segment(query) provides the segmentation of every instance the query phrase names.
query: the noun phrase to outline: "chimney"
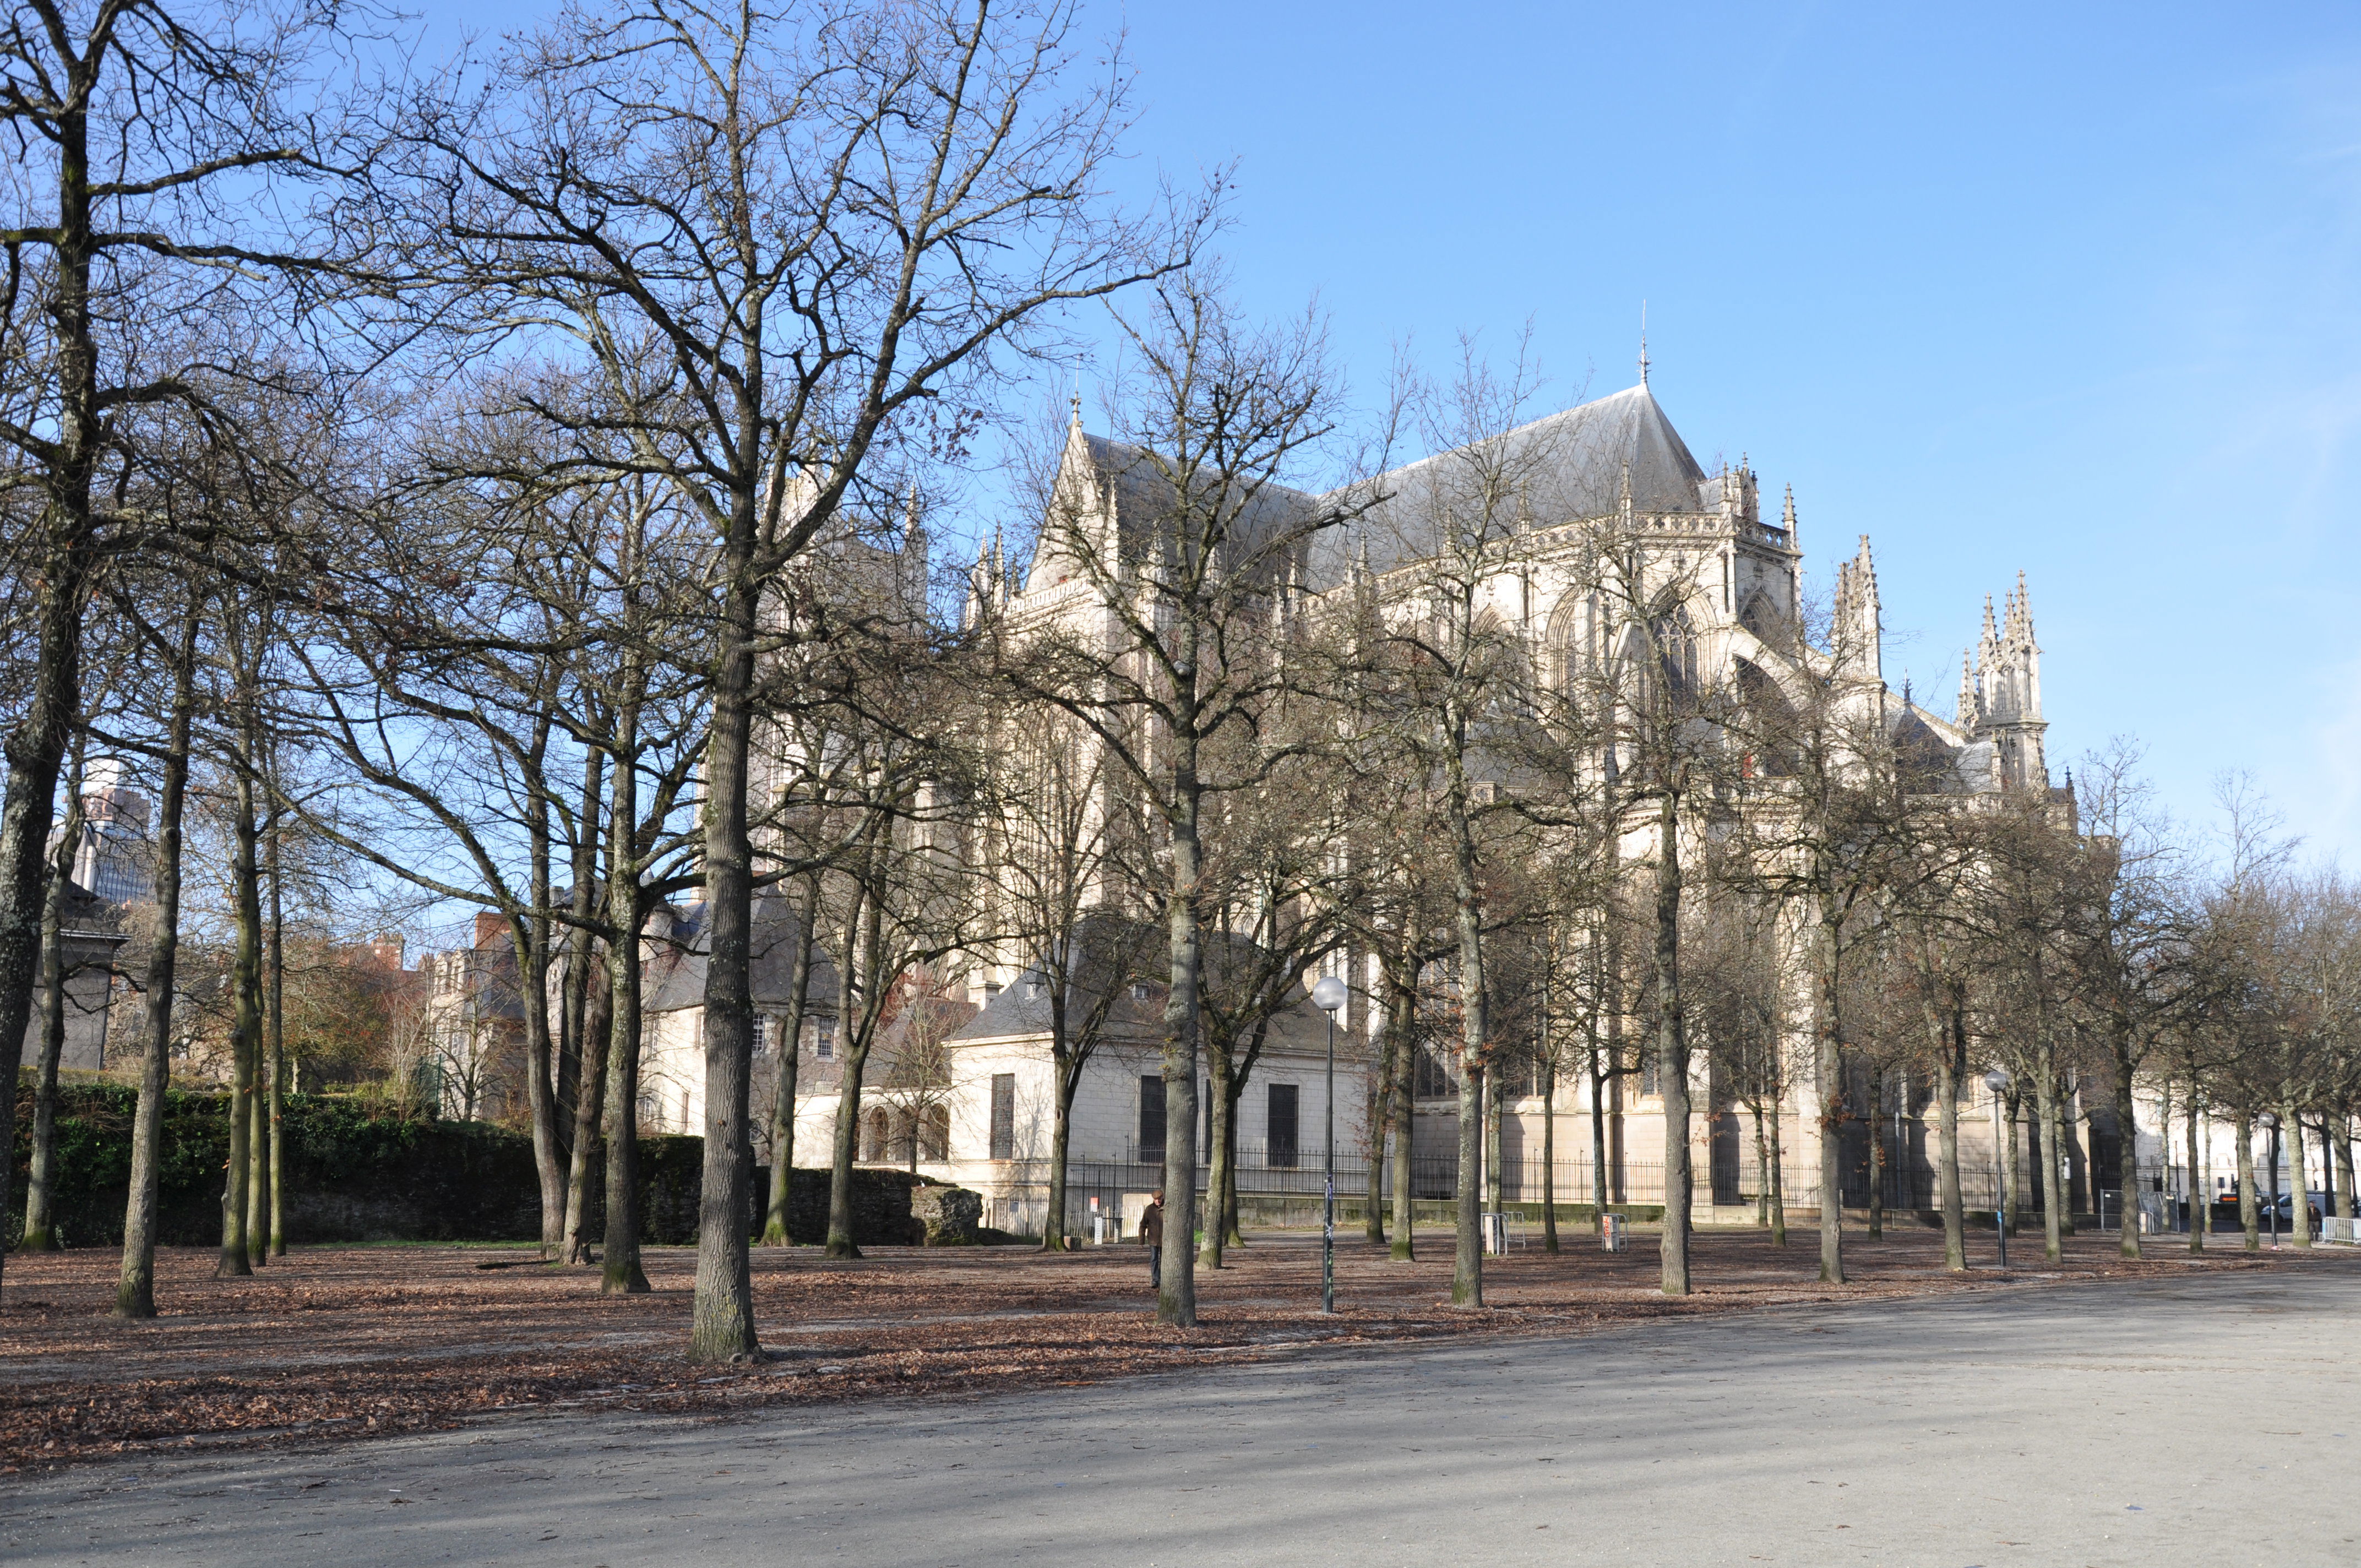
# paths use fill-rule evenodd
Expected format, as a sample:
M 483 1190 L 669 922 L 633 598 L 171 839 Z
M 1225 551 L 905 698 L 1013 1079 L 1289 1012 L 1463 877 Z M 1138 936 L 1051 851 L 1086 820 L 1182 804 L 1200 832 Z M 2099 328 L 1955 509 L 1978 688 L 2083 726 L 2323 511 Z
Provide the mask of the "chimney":
M 481 911 L 475 916 L 475 948 L 478 950 L 491 948 L 508 931 L 508 921 L 505 916 L 498 912 Z

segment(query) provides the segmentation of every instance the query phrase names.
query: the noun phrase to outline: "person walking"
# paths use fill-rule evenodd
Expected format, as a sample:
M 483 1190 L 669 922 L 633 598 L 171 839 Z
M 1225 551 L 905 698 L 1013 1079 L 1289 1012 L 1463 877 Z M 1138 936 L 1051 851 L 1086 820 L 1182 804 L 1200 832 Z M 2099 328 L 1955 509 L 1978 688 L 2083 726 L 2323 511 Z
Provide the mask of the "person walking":
M 1163 1193 L 1160 1188 L 1153 1193 L 1151 1201 L 1143 1212 L 1140 1223 L 1140 1235 L 1148 1250 L 1151 1289 L 1160 1291 L 1161 1251 L 1164 1225 Z

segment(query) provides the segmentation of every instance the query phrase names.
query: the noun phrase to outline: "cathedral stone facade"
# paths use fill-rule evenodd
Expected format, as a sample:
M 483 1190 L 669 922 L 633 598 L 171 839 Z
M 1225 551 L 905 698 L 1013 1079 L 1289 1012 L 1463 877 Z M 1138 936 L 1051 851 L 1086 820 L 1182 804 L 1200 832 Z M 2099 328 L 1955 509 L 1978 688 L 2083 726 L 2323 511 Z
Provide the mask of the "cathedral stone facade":
M 1786 688 L 1841 675 L 1936 791 L 1972 795 L 2047 787 L 2038 650 L 2022 579 L 1996 620 L 1987 598 L 1981 639 L 1964 663 L 1955 712 L 1943 716 L 1883 683 L 1880 594 L 1867 538 L 1838 566 L 1827 648 L 1796 649 L 1789 630 L 1805 615 L 1802 540 L 1791 491 L 1773 521 L 1763 515 L 1758 477 L 1744 463 L 1709 473 L 1697 462 L 1645 382 L 1497 438 L 1529 471 L 1531 545 L 1482 587 L 1483 614 L 1519 631 L 1543 670 L 1566 670 L 1602 657 L 1614 630 L 1587 558 L 1602 518 L 1637 544 L 1643 576 L 1688 583 L 1682 629 L 1699 676 Z M 956 972 L 956 1016 L 941 1013 L 940 1081 L 917 1105 L 881 1088 L 862 1152 L 983 1191 L 992 1223 L 1029 1232 L 1041 1227 L 1053 1089 L 1038 967 L 1025 952 L 985 950 Z M 1122 1003 L 1076 1102 L 1070 1233 L 1117 1228 L 1154 1178 L 1161 1101 L 1156 1055 L 1161 990 L 1145 981 Z M 1554 1116 L 1561 1201 L 1588 1200 L 1594 1135 L 1605 1138 L 1610 1199 L 1643 1203 L 1661 1198 L 1663 1102 L 1645 1076 L 1609 1080 L 1595 1115 L 1586 1081 L 1569 1073 L 1551 1104 L 1508 1083 L 1497 1151 L 1505 1199 L 1535 1199 L 1543 1118 Z M 1302 1000 L 1280 1016 L 1242 1106 L 1241 1192 L 1287 1200 L 1318 1190 L 1326 1018 Z M 999 615 L 1013 628 L 1086 625 L 1105 613 L 1097 587 L 1047 532 L 1021 583 L 1007 574 L 996 544 L 979 560 L 972 614 Z M 1293 568 L 1311 600 L 1419 571 L 1418 541 L 1399 500 L 1313 536 Z M 1086 433 L 1076 411 L 1054 495 L 1116 553 L 1134 549 L 1148 506 L 1128 448 Z M 652 986 L 648 1104 L 662 1130 L 701 1129 L 701 1075 L 693 960 Z M 1379 1029 L 1365 960 L 1348 956 L 1335 966 L 1356 982 L 1339 1053 L 1335 1123 L 1348 1194 L 1369 1155 L 1370 1045 Z M 1707 1220 L 1719 1201 L 1731 1219 L 1746 1179 L 1737 1120 L 1699 1056 L 1691 1093 L 1697 1214 Z M 796 1163 L 819 1163 L 836 1114 L 829 992 L 817 987 L 801 1043 L 792 1047 L 766 1027 L 763 1048 L 803 1051 Z M 1819 1131 L 1808 1073 L 1795 1073 L 1781 1118 L 1791 1195 L 1808 1205 Z M 1412 1161 L 1444 1169 L 1456 1109 L 1445 1065 L 1421 1071 Z M 782 904 L 764 903 L 763 973 L 775 982 L 800 936 Z M 1416 499 L 1446 453 L 1377 480 L 1392 495 Z M 1897 1156 L 1931 1193 L 1931 1153 L 1905 1132 Z M 693 954 L 696 911 L 688 912 L 672 949 Z M 1655 827 L 1635 827 L 1630 860 L 1645 859 Z M 777 986 L 757 976 L 757 1006 L 775 1013 Z M 1265 506 L 1317 508 L 1323 498 L 1280 496 Z

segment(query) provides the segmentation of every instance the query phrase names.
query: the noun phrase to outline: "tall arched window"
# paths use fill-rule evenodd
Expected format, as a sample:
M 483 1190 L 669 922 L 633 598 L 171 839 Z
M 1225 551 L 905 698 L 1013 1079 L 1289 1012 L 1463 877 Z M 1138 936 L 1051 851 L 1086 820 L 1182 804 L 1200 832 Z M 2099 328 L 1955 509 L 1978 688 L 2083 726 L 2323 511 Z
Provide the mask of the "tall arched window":
M 950 1122 L 949 1110 L 941 1105 L 925 1109 L 920 1120 L 918 1157 L 923 1161 L 943 1161 L 949 1158 Z

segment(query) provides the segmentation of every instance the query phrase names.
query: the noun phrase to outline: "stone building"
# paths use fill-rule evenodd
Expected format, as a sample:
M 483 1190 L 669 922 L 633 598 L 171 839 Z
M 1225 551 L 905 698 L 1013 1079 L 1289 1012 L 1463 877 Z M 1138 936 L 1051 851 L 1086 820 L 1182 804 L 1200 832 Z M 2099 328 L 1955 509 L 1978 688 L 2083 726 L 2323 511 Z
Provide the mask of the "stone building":
M 1515 628 L 1538 669 L 1564 675 L 1620 653 L 1592 556 L 1604 524 L 1632 547 L 1646 583 L 1682 582 L 1677 636 L 1694 675 L 1769 692 L 1840 678 L 1917 772 L 1917 789 L 1973 795 L 2048 788 L 2038 646 L 2022 579 L 1996 619 L 1989 602 L 1951 713 L 1940 713 L 1883 683 L 1881 596 L 1867 539 L 1839 566 L 1828 647 L 1797 651 L 1791 630 L 1805 614 L 1802 537 L 1792 492 L 1766 517 L 1758 476 L 1742 462 L 1707 472 L 1655 400 L 1642 367 L 1641 383 L 1497 438 L 1528 474 L 1518 549 L 1481 587 L 1487 624 Z M 1039 954 L 990 943 L 905 981 L 915 1003 L 881 1042 L 861 1112 L 860 1157 L 916 1167 L 983 1192 L 993 1223 L 1028 1231 L 1041 1225 L 1053 1084 Z M 1598 1090 L 1568 1074 L 1546 1104 L 1530 1077 L 1505 1073 L 1496 1153 L 1504 1199 L 1536 1199 L 1544 1118 L 1554 1117 L 1561 1201 L 1589 1200 L 1594 1130 L 1608 1158 L 1608 1199 L 1646 1203 L 1661 1198 L 1664 1102 L 1645 1067 Z M 1086 1232 L 1091 1198 L 1105 1212 L 1154 1178 L 1160 1149 L 1160 986 L 1151 978 L 1126 981 L 1073 1105 L 1071 1231 Z M 1323 1148 L 1326 1018 L 1300 995 L 1279 1013 L 1240 1109 L 1241 1190 L 1315 1193 Z M 700 910 L 668 913 L 652 940 L 642 1121 L 654 1129 L 702 1128 Z M 1368 587 L 1412 583 L 1422 567 L 1418 532 L 1404 520 L 1453 454 L 1439 454 L 1375 481 L 1397 499 L 1315 538 L 1286 565 L 1287 590 L 1311 605 Z M 1141 550 L 1157 497 L 1137 451 L 1084 431 L 1077 408 L 1053 493 L 1114 556 Z M 1003 617 L 1010 627 L 1087 626 L 1107 613 L 1093 585 L 1051 540 L 1015 579 L 995 543 L 978 560 L 969 615 Z M 1761 1179 L 1750 1167 L 1751 1132 L 1699 1054 L 1691 1088 L 1697 1217 L 1738 1217 Z M 1331 966 L 1353 984 L 1338 1049 L 1335 1127 L 1347 1195 L 1370 1157 L 1371 1043 L 1381 1027 L 1370 960 L 1348 953 Z M 796 1162 L 822 1164 L 836 1116 L 834 955 L 818 958 L 800 1050 Z M 775 1067 L 786 973 L 802 934 L 782 903 L 766 899 L 758 912 L 758 1012 L 757 1124 Z M 1450 1060 L 1440 1053 L 1422 1059 L 1411 1150 L 1422 1197 L 1447 1191 L 1456 1106 Z M 1803 1073 L 1779 1108 L 1791 1200 L 1809 1206 L 1820 1109 Z M 914 528 L 901 557 L 877 554 L 879 579 L 907 597 L 926 545 Z M 1326 499 L 1286 492 L 1263 496 L 1246 527 L 1279 526 Z M 1901 1186 L 1932 1191 L 1931 1151 L 1904 1128 Z M 1872 1087 L 1869 1100 L 1916 1127 L 1924 1091 Z M 1657 826 L 1635 818 L 1627 832 L 1626 861 L 1645 861 Z M 1965 1121 L 1969 1161 L 1979 1158 L 1973 1118 Z M 1861 1168 L 1863 1148 L 1848 1146 L 1842 1163 Z

